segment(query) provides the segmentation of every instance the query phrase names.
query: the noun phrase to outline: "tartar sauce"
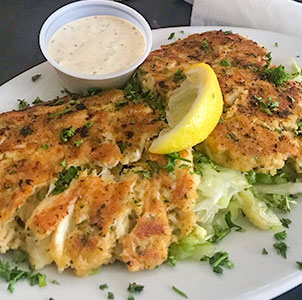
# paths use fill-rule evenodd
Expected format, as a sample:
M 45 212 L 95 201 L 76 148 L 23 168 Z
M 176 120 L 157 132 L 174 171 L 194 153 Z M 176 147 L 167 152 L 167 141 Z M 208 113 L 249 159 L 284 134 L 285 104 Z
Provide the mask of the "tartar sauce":
M 144 36 L 140 30 L 132 23 L 124 19 L 113 16 L 102 15 L 100 16 L 92 16 L 81 18 L 66 24 L 55 32 L 50 41 L 49 46 L 49 52 L 56 62 L 65 68 L 78 73 L 90 75 L 102 75 L 117 72 L 125 69 L 139 60 L 144 54 L 146 47 L 146 41 Z

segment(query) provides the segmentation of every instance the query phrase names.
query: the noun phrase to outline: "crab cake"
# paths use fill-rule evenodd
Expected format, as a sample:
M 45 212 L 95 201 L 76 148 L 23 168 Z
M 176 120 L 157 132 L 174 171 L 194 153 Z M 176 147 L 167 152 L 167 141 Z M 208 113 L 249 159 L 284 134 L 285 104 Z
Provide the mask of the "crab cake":
M 286 160 L 290 159 L 295 162 L 296 170 L 301 173 L 301 141 L 298 124 L 302 118 L 302 85 L 297 82 L 288 82 L 276 85 L 268 80 L 263 70 L 273 70 L 274 66 L 270 66 L 270 55 L 265 48 L 250 40 L 239 35 L 221 31 L 211 31 L 199 34 L 194 34 L 152 52 L 139 70 L 138 76 L 143 88 L 160 94 L 167 102 L 173 90 L 179 86 L 185 77 L 182 72 L 191 64 L 202 62 L 209 64 L 214 70 L 218 78 L 224 100 L 224 111 L 220 121 L 216 128 L 203 143 L 203 149 L 215 162 L 231 168 L 243 171 L 255 170 L 261 172 L 275 174 L 277 170 L 284 166 Z

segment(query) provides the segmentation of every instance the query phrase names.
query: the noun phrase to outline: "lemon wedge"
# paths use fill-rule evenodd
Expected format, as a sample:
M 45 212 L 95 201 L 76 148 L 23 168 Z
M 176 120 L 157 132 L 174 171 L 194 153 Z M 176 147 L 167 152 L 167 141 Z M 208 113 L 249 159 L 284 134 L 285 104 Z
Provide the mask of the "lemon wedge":
M 192 147 L 206 139 L 213 130 L 219 121 L 223 110 L 223 99 L 218 80 L 214 70 L 208 65 L 204 63 L 199 63 L 191 66 L 184 71 L 186 78 L 179 88 L 173 92 L 168 102 L 167 118 L 169 127 L 161 132 L 158 138 L 155 139 L 149 149 L 151 153 L 165 154 L 180 151 Z

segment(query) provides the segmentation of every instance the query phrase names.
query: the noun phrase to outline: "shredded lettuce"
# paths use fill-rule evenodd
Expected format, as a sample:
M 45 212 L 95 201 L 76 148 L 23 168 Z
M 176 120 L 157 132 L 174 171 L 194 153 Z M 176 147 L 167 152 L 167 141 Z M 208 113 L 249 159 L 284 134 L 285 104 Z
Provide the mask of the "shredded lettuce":
M 194 170 L 200 177 L 200 182 L 197 189 L 198 197 L 194 210 L 197 217 L 197 222 L 198 226 L 187 236 L 178 242 L 171 245 L 169 252 L 169 256 L 176 260 L 191 258 L 199 259 L 204 256 L 210 257 L 215 251 L 215 245 L 228 235 L 233 230 L 244 232 L 244 229 L 234 221 L 242 214 L 245 215 L 250 222 L 260 229 L 265 230 L 279 228 L 283 225 L 275 213 L 275 210 L 280 211 L 289 212 L 292 204 L 296 203 L 293 198 L 293 194 L 302 193 L 302 183 L 298 177 L 294 169 L 288 164 L 274 176 L 268 174 L 258 173 L 252 171 L 244 173 L 217 165 L 213 162 L 196 147 L 193 153 Z
M 281 222 L 274 212 L 270 210 L 264 202 L 255 197 L 251 190 L 246 190 L 238 193 L 236 197 L 244 213 L 253 224 L 259 228 L 263 230 L 271 229 L 272 228 L 281 226 Z
M 203 168 L 203 174 L 201 178 L 200 183 L 198 187 L 198 192 L 199 198 L 195 207 L 195 212 L 198 216 L 201 223 L 204 224 L 211 224 L 215 216 L 219 210 L 227 208 L 233 196 L 239 192 L 251 186 L 241 172 L 221 167 L 213 169 L 210 164 L 205 164 Z
M 196 226 L 195 228 L 189 235 L 182 239 L 177 243 L 173 243 L 170 247 L 169 252 L 169 256 L 173 256 L 175 260 L 182 260 L 188 258 L 192 258 L 199 259 L 204 256 L 210 256 L 214 253 L 214 249 L 210 242 L 208 242 L 206 238 L 207 236 L 207 231 L 200 226 Z
M 299 82 L 302 82 L 302 74 L 301 67 L 299 67 L 294 58 L 291 58 L 292 63 L 292 67 L 293 73 L 291 75 L 291 79 Z
M 290 182 L 286 183 L 278 185 L 255 185 L 255 187 L 259 193 L 268 194 L 287 195 L 293 195 L 302 193 L 302 182 L 298 182 L 292 183 L 293 182 Z

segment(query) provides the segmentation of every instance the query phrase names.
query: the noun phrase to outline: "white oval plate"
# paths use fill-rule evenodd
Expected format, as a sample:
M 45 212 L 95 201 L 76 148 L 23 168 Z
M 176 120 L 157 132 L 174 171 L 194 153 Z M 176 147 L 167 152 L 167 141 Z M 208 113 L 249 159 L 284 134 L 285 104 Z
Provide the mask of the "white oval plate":
M 286 261 L 273 250 L 273 232 L 263 232 L 246 224 L 247 231 L 243 233 L 234 232 L 219 244 L 219 248 L 227 251 L 235 265 L 234 269 L 225 271 L 223 275 L 216 275 L 207 264 L 197 261 L 187 261 L 178 263 L 175 268 L 164 265 L 154 270 L 135 273 L 128 272 L 125 266 L 120 263 L 102 267 L 98 275 L 82 278 L 76 278 L 70 270 L 58 275 L 54 265 L 45 268 L 49 284 L 45 288 L 31 287 L 22 282 L 17 283 L 15 292 L 11 296 L 6 290 L 6 284 L 0 281 L 0 299 L 17 300 L 46 300 L 51 297 L 56 300 L 107 299 L 107 292 L 112 291 L 115 295 L 115 299 L 127 299 L 128 294 L 126 290 L 130 281 L 145 285 L 145 289 L 141 294 L 135 295 L 135 299 L 150 300 L 159 300 L 184 299 L 172 290 L 172 284 L 184 291 L 190 299 L 201 300 L 230 299 L 234 300 L 251 299 L 268 299 L 276 296 L 302 283 L 302 272 L 297 269 L 296 261 L 302 261 L 302 237 L 300 232 L 302 227 L 302 203 L 295 207 L 290 215 L 292 223 L 288 232 L 287 242 L 290 247 Z M 154 50 L 162 44 L 166 44 L 193 33 L 198 33 L 214 29 L 232 30 L 250 38 L 263 45 L 272 52 L 273 62 L 289 66 L 291 57 L 295 58 L 299 65 L 302 65 L 302 59 L 296 56 L 302 55 L 302 40 L 291 36 L 270 32 L 243 28 L 201 27 L 177 27 L 154 30 Z M 13 79 L 0 87 L 0 112 L 17 108 L 17 99 L 25 99 L 31 103 L 38 96 L 44 100 L 51 99 L 57 96 L 62 96 L 62 89 L 55 72 L 48 63 L 42 63 Z M 108 290 L 102 291 L 98 288 L 101 283 L 106 283 L 110 286 Z M 37 82 L 31 82 L 31 77 L 36 74 L 43 74 Z M 50 283 L 53 278 L 59 281 L 61 285 L 54 285 Z M 267 249 L 270 254 L 265 256 L 261 254 L 263 248 Z M 175 32 L 175 37 L 171 40 L 167 40 L 171 32 Z M 275 41 L 279 46 L 275 48 Z

